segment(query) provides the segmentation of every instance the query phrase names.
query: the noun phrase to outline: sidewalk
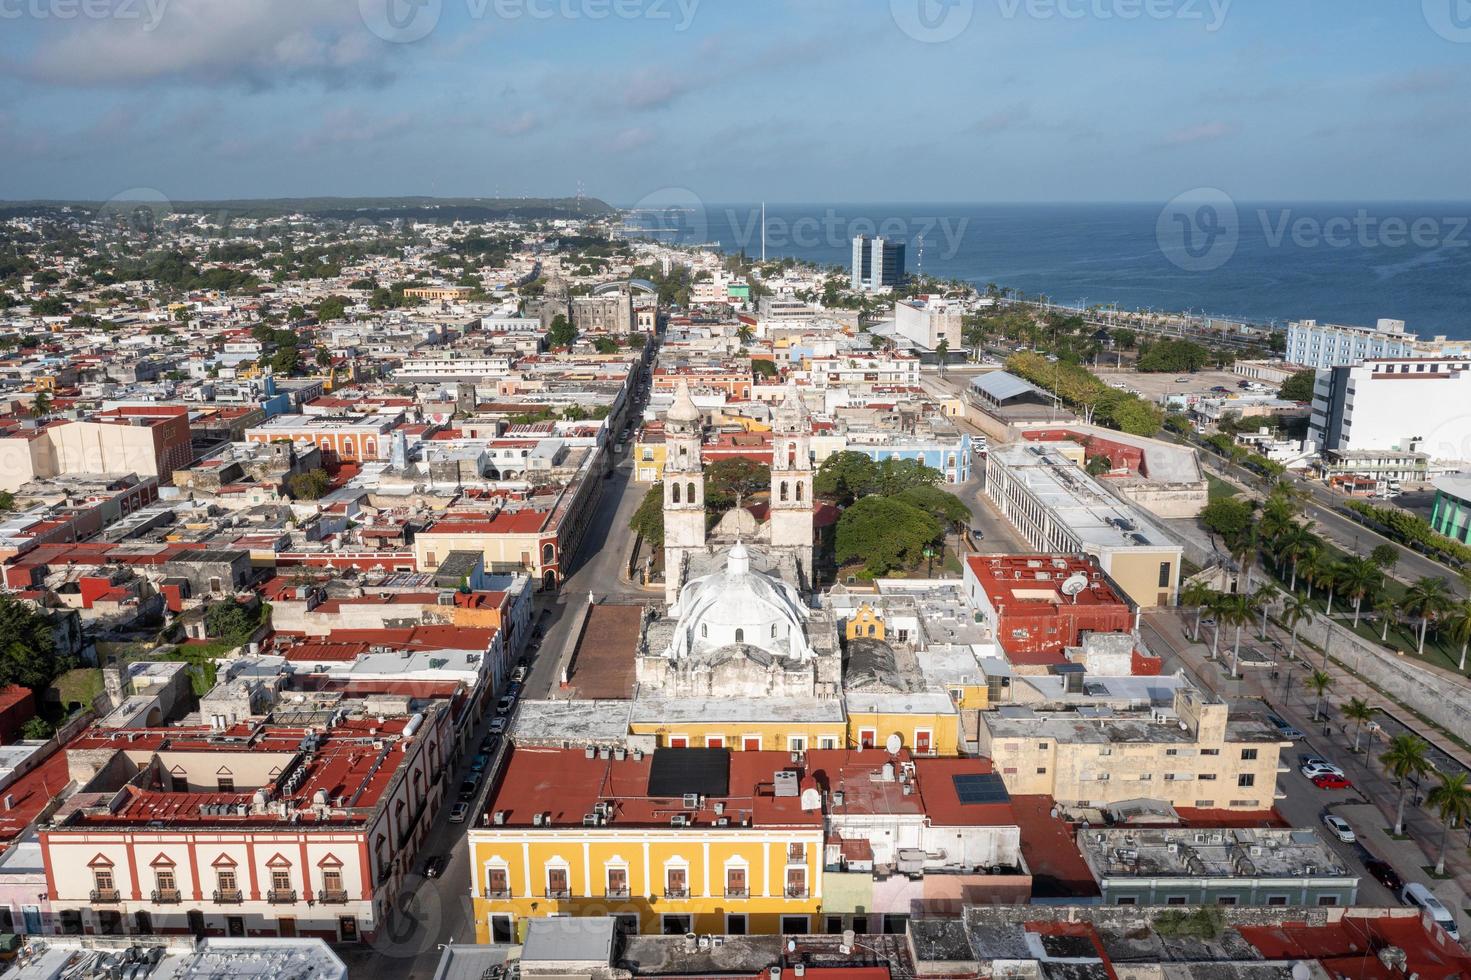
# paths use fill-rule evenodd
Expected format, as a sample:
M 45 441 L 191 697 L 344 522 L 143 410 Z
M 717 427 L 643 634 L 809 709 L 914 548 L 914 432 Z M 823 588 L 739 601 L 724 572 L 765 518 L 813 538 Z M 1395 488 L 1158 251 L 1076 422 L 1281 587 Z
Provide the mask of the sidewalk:
M 1344 769 L 1379 818 L 1362 818 L 1355 824 L 1383 846 L 1375 852 L 1396 865 L 1409 880 L 1423 880 L 1470 925 L 1464 910 L 1471 906 L 1471 863 L 1464 829 L 1451 830 L 1447 852 L 1447 880 L 1433 881 L 1421 869 L 1435 866 L 1442 829 L 1438 817 L 1410 803 L 1405 810 L 1405 829 L 1411 840 L 1391 840 L 1382 830 L 1392 828 L 1400 793 L 1377 759 L 1385 740 L 1375 740 L 1365 728 L 1359 754 L 1353 754 L 1353 729 L 1334 720 L 1330 735 L 1325 737 L 1323 723 L 1310 720 L 1317 699 L 1302 684 L 1309 672 L 1321 668 L 1321 661 L 1308 650 L 1309 661 L 1300 656 L 1290 669 L 1283 653 L 1279 679 L 1273 682 L 1269 671 L 1249 670 L 1236 682 L 1228 677 L 1232 631 L 1222 635 L 1220 664 L 1209 660 L 1210 630 L 1201 630 L 1202 644 L 1191 643 L 1189 634 L 1194 616 L 1187 610 L 1154 613 L 1145 621 L 1162 637 L 1173 656 L 1205 686 L 1224 699 L 1259 698 L 1291 724 L 1301 730 L 1322 753 L 1343 760 Z M 1323 703 L 1337 719 L 1340 705 L 1355 696 L 1373 705 L 1386 705 L 1386 698 L 1330 660 L 1327 671 L 1335 681 Z M 1253 627 L 1243 633 L 1243 646 L 1262 646 Z M 1268 633 L 1287 649 L 1290 639 L 1273 624 Z M 1295 763 L 1291 749 L 1283 755 L 1289 766 Z

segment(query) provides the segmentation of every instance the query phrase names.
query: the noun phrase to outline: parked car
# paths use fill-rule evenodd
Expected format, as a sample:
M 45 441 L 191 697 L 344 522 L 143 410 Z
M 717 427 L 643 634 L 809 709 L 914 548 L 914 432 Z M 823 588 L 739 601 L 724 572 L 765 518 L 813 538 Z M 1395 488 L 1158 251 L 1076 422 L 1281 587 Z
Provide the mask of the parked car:
M 471 778 L 462 782 L 458 796 L 459 800 L 467 803 L 475 797 L 478 786 L 478 780 Z
M 1416 882 L 1405 885 L 1401 892 L 1400 899 L 1406 904 L 1416 906 L 1428 912 L 1443 929 L 1452 940 L 1459 941 L 1459 932 L 1454 916 L 1444 904 L 1424 885 Z
M 1398 897 L 1404 886 L 1402 879 L 1396 871 L 1388 862 L 1381 859 L 1372 858 L 1365 861 L 1365 867 L 1372 877 Z
M 1274 714 L 1269 714 L 1267 717 L 1269 722 L 1280 731 L 1279 732 L 1283 737 L 1293 741 L 1301 740 L 1306 737 L 1304 733 L 1292 726 L 1284 719 Z
M 483 754 L 477 754 L 472 760 L 470 768 L 472 773 L 478 776 L 484 772 L 488 764 L 488 756 Z
M 1325 790 L 1344 790 L 1352 788 L 1352 783 L 1344 776 L 1331 773 L 1324 773 L 1311 778 L 1311 780 L 1316 787 Z
M 448 822 L 456 824 L 465 822 L 469 814 L 470 806 L 468 802 L 456 802 L 451 809 Z
M 506 696 L 499 699 L 496 706 L 496 713 L 503 716 L 509 713 L 515 705 L 515 698 L 510 696 Z
M 447 860 L 441 855 L 434 855 L 426 860 L 424 868 L 424 875 L 428 878 L 435 878 L 439 877 L 443 870 Z
M 494 752 L 500 741 L 499 736 L 492 734 L 487 734 L 482 740 L 479 747 L 480 754 L 489 755 Z
M 1323 819 L 1324 825 L 1336 838 L 1345 843 L 1355 843 L 1357 839 L 1355 833 L 1349 824 L 1342 818 L 1333 814 L 1324 814 Z
M 512 672 L 511 679 L 513 683 L 521 683 L 525 681 L 527 674 L 527 665 L 519 662 Z
M 1346 774 L 1338 767 L 1320 759 L 1314 759 L 1301 765 L 1300 770 L 1307 779 L 1314 780 L 1321 776 L 1331 776 L 1342 777 Z
M 507 720 L 505 716 L 501 715 L 492 720 L 490 726 L 490 732 L 494 735 L 502 735 L 506 731 L 507 725 Z

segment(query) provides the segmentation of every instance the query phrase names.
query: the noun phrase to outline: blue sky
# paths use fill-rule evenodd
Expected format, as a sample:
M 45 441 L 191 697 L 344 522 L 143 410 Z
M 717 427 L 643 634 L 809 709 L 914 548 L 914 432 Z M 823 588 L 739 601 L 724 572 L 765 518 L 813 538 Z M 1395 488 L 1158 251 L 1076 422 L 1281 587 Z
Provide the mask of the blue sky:
M 1471 0 L 1011 0 L 0 0 L 0 198 L 105 198 L 147 187 L 171 199 L 374 194 L 557 196 L 585 192 L 624 205 L 680 187 L 706 201 L 1163 201 L 1194 187 L 1220 187 L 1239 200 L 1466 199 L 1471 142 Z M 386 4 L 394 7 L 405 35 L 385 26 Z

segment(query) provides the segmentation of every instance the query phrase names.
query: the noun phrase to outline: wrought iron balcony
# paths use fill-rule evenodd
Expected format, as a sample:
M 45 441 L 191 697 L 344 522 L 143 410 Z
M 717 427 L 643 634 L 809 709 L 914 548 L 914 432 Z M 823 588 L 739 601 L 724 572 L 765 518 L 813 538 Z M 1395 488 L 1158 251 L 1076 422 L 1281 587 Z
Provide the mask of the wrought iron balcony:
M 225 889 L 213 891 L 213 901 L 217 904 L 241 904 L 243 900 L 243 892 L 239 889 Z
M 156 904 L 179 904 L 181 901 L 181 892 L 177 889 L 158 889 L 151 892 L 152 902 Z
M 90 902 L 97 904 L 112 904 L 119 903 L 121 900 L 120 890 L 115 889 L 95 889 L 90 892 Z
M 294 904 L 297 900 L 297 892 L 293 889 L 270 889 L 267 894 L 267 899 L 270 904 Z
M 319 891 L 318 896 L 319 903 L 324 904 L 345 904 L 349 899 L 348 892 L 344 889 L 324 889 Z

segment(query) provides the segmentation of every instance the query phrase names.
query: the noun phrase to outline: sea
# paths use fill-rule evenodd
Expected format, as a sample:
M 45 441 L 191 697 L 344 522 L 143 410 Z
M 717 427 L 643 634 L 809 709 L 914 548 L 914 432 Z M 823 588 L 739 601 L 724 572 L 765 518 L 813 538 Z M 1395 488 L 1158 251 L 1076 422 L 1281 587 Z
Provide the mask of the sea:
M 850 267 L 853 237 L 864 233 L 906 242 L 907 271 L 968 282 L 982 289 L 991 284 L 1067 306 L 1105 305 L 1277 325 L 1300 319 L 1368 326 L 1383 318 L 1402 320 L 1419 335 L 1471 339 L 1471 203 L 1237 203 L 1218 191 L 1201 191 L 1161 204 L 773 204 L 765 207 L 766 256 L 791 257 L 828 266 Z M 704 244 L 758 258 L 762 253 L 762 205 L 721 205 L 675 198 L 643 202 L 625 215 L 624 233 L 673 243 Z

